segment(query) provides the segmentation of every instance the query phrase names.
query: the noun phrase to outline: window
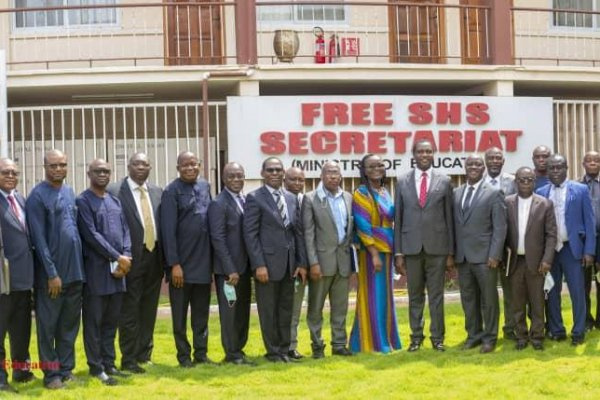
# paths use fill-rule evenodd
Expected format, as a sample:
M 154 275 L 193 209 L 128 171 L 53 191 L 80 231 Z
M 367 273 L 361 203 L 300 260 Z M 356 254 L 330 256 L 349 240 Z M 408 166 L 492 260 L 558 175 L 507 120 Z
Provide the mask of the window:
M 310 5 L 306 4 L 271 6 L 260 6 L 260 2 L 257 2 L 257 17 L 259 21 L 264 22 L 270 21 L 275 22 L 316 23 L 325 23 L 346 22 L 346 9 L 344 5 Z
M 15 13 L 15 28 L 46 28 L 72 26 L 103 25 L 113 25 L 117 23 L 117 8 L 90 8 L 88 9 L 61 9 L 44 11 L 39 10 L 20 12 Z M 15 0 L 15 8 L 46 8 L 72 6 L 101 5 L 105 5 L 116 4 L 116 0 Z
M 576 13 L 565 11 L 553 12 L 553 26 L 560 27 L 589 28 L 598 28 L 600 24 L 600 15 L 589 13 Z M 552 0 L 553 9 L 586 11 L 600 11 L 600 0 Z

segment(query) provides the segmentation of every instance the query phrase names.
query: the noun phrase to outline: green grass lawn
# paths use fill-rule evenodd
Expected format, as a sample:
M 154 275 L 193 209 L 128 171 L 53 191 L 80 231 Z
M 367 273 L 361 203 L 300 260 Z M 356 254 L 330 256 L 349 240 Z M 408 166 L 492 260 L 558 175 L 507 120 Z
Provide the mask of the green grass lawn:
M 416 353 L 407 353 L 404 349 L 388 355 L 374 354 L 362 354 L 351 358 L 331 357 L 328 345 L 325 359 L 317 360 L 306 358 L 299 363 L 290 365 L 267 363 L 261 356 L 264 352 L 256 314 L 252 317 L 250 335 L 246 353 L 258 363 L 257 367 L 223 365 L 201 366 L 188 370 L 178 369 L 169 319 L 163 318 L 158 322 L 155 334 L 154 365 L 147 367 L 148 373 L 122 380 L 120 386 L 106 387 L 89 377 L 80 333 L 77 345 L 77 367 L 75 373 L 81 380 L 64 390 L 51 392 L 42 388 L 40 371 L 36 371 L 37 380 L 27 384 L 16 385 L 21 394 L 12 396 L 0 393 L 0 398 L 70 399 L 211 399 L 215 398 L 266 399 L 276 398 L 407 399 L 534 399 L 538 398 L 577 399 L 600 399 L 600 331 L 593 331 L 587 337 L 584 345 L 574 348 L 568 341 L 559 343 L 546 341 L 546 350 L 542 353 L 534 351 L 531 347 L 519 352 L 514 349 L 514 343 L 500 339 L 496 350 L 493 354 L 480 355 L 477 349 L 464 351 L 460 348 L 465 336 L 463 314 L 459 303 L 453 303 L 446 306 L 447 351 L 442 354 L 432 351 L 429 344 Z M 210 320 L 209 355 L 215 362 L 224 356 L 220 344 L 218 317 L 215 313 Z M 409 334 L 406 305 L 397 309 L 403 345 L 407 346 Z M 310 355 L 310 343 L 304 312 L 300 332 L 300 352 Z M 568 330 L 571 325 L 570 311 L 563 313 Z M 32 345 L 32 359 L 37 360 L 36 345 Z M 350 311 L 348 325 L 352 323 L 354 312 Z M 325 338 L 329 338 L 328 324 L 324 330 Z

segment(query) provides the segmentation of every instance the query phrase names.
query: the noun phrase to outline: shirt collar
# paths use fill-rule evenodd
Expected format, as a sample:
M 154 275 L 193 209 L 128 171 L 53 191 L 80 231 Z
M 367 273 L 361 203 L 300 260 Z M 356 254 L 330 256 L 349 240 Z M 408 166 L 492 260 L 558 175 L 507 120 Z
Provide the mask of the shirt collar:
M 129 177 L 127 177 L 127 182 L 131 191 L 134 192 L 140 187 L 142 187 L 148 191 L 147 185 L 145 181 L 142 185 L 139 185 Z
M 320 200 L 322 201 L 324 198 L 329 197 L 337 198 L 342 195 L 343 192 L 341 188 L 338 187 L 338 192 L 334 195 L 333 195 L 328 191 L 325 189 L 322 182 L 320 182 L 316 190 L 316 193 Z
M 10 195 L 13 195 L 14 198 L 15 191 L 14 189 L 10 192 L 5 192 L 4 190 L 0 189 L 0 193 L 6 198 Z
M 237 196 L 240 195 L 243 197 L 245 196 L 241 190 L 239 193 L 236 193 L 232 191 L 226 187 L 225 186 L 225 190 L 235 199 L 237 199 Z
M 277 193 L 282 194 L 283 194 L 283 188 L 276 189 L 266 184 L 265 185 L 265 186 L 272 195 L 277 192 Z
M 585 182 L 589 184 L 590 182 L 594 181 L 600 183 L 600 175 L 599 175 L 594 178 L 593 178 L 586 174 L 584 177 Z
M 494 179 L 499 186 L 500 182 L 502 174 L 499 174 L 499 175 L 495 177 L 491 177 L 490 175 L 486 174 L 485 178 L 485 182 L 490 184 L 491 185 L 492 185 L 491 181 Z
M 480 179 L 478 182 L 473 185 L 469 185 L 467 182 L 467 189 L 471 186 L 473 186 L 474 190 L 475 193 L 483 182 L 484 180 L 485 179 Z
M 430 179 L 432 174 L 432 167 L 430 167 L 430 168 L 424 171 L 417 168 L 415 168 L 415 178 L 419 179 L 420 178 L 421 178 L 423 173 L 425 173 L 426 174 L 428 179 Z

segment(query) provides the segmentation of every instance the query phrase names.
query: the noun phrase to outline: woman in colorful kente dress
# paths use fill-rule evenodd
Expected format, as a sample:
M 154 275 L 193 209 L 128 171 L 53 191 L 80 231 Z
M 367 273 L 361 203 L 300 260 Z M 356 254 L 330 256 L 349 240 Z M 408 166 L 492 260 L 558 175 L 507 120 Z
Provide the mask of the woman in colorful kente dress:
M 393 199 L 385 188 L 385 166 L 379 156 L 369 154 L 364 157 L 361 163 L 361 184 L 354 192 L 352 209 L 359 243 L 358 260 L 359 269 L 358 276 L 358 292 L 355 318 L 350 339 L 350 349 L 354 352 L 378 352 L 387 353 L 401 348 L 396 319 L 393 295 L 393 234 L 394 206 Z

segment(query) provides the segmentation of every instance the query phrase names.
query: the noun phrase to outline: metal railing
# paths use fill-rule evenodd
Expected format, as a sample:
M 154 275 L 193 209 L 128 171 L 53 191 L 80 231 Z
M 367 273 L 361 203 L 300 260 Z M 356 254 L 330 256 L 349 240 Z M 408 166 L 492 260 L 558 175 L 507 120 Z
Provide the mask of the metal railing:
M 455 63 L 488 63 L 490 58 L 489 32 L 490 20 L 490 6 L 440 4 L 435 2 L 385 1 L 380 0 L 362 1 L 347 0 L 343 1 L 257 1 L 257 43 L 259 63 L 281 63 L 281 51 L 291 51 L 283 48 L 277 30 L 289 31 L 292 38 L 288 41 L 297 43 L 294 50 L 293 62 L 297 64 L 312 63 Z M 316 56 L 320 49 L 315 36 L 321 32 L 318 28 L 323 30 L 322 53 Z
M 124 66 L 222 64 L 235 63 L 235 35 L 226 29 L 235 26 L 235 0 L 205 0 L 164 2 L 160 0 L 123 0 L 114 3 L 74 6 L 0 9 L 0 47 L 6 48 L 9 69 L 37 69 Z M 233 40 L 226 41 L 226 35 L 233 35 Z
M 577 66 L 600 66 L 600 11 L 513 7 L 512 12 L 513 26 L 514 58 L 515 64 L 524 65 Z
M 152 103 L 106 104 L 78 106 L 24 107 L 8 108 L 8 122 L 9 156 L 21 166 L 22 174 L 18 188 L 24 194 L 28 193 L 35 184 L 44 179 L 43 158 L 45 151 L 54 148 L 64 151 L 69 161 L 69 172 L 67 181 L 78 193 L 87 187 L 86 165 L 94 158 L 103 158 L 113 165 L 112 179 L 117 180 L 127 175 L 127 161 L 134 152 L 142 151 L 147 154 L 153 166 L 150 177 L 152 181 L 163 187 L 178 175 L 175 167 L 177 155 L 182 151 L 187 150 L 194 152 L 202 161 L 203 147 L 202 132 L 203 104 L 198 102 L 182 102 L 178 103 Z M 221 159 L 222 149 L 226 149 L 226 113 L 226 102 L 209 102 L 209 135 L 212 164 L 209 177 L 211 182 L 220 182 Z

